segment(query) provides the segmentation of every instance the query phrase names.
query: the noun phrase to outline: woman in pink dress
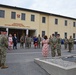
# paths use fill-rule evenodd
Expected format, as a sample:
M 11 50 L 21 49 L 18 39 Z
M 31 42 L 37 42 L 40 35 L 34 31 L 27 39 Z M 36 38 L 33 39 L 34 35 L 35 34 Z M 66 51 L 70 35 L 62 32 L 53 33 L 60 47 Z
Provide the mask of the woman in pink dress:
M 13 35 L 9 34 L 8 41 L 8 49 L 11 50 L 13 45 L 13 41 L 12 36 Z
M 45 34 L 44 39 L 42 42 L 43 44 L 42 51 L 42 55 L 45 57 L 47 57 L 49 52 L 48 49 L 49 51 L 49 44 L 48 46 L 49 41 L 46 35 Z

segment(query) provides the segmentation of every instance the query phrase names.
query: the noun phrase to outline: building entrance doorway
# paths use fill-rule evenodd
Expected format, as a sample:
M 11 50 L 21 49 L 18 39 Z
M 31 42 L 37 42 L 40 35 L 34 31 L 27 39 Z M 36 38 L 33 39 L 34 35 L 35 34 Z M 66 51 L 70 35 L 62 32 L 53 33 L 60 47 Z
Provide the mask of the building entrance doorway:
M 8 31 L 8 35 L 11 34 L 12 34 L 13 37 L 15 33 L 16 34 L 18 39 L 18 42 L 20 42 L 20 38 L 22 35 L 26 36 L 27 35 L 26 31 L 27 33 L 27 29 L 23 30 L 25 29 L 9 29 Z M 36 33 L 36 30 L 28 30 L 28 36 L 29 36 L 33 37 Z

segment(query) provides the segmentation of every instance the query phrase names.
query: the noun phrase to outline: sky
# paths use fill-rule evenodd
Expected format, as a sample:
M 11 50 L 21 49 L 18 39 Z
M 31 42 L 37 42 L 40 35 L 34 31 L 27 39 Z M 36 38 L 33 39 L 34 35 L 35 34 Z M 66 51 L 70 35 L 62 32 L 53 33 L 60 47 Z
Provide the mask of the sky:
M 46 12 L 60 15 L 69 17 L 76 18 L 76 0 L 0 0 L 0 4 L 8 5 L 13 6 L 24 8 L 35 10 Z

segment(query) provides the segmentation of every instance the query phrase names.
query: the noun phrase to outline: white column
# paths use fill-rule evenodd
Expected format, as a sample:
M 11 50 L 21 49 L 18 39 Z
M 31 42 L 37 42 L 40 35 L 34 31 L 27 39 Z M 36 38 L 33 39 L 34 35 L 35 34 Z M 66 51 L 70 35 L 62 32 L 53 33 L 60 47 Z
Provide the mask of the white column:
M 7 34 L 8 37 L 8 28 L 6 28 Z
M 26 32 L 26 35 L 28 35 L 29 30 L 27 28 Z

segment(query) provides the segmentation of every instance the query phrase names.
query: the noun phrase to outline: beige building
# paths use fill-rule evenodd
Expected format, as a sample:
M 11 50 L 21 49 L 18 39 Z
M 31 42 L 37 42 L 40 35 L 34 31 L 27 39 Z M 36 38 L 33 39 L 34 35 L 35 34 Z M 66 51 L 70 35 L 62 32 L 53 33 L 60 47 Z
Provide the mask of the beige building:
M 39 11 L 28 9 L 17 7 L 16 7 L 5 5 L 0 4 L 0 30 L 7 30 L 8 34 L 11 33 L 13 35 L 15 32 L 17 35 L 19 39 L 22 34 L 27 35 L 25 34 L 32 36 L 36 35 L 37 37 L 39 33 L 41 37 L 42 36 L 47 35 L 48 37 L 52 34 L 54 33 L 57 34 L 59 33 L 61 36 L 61 38 L 69 37 L 71 35 L 74 37 L 72 38 L 76 38 L 76 18 L 73 18 L 65 16 L 54 14 L 45 12 Z

